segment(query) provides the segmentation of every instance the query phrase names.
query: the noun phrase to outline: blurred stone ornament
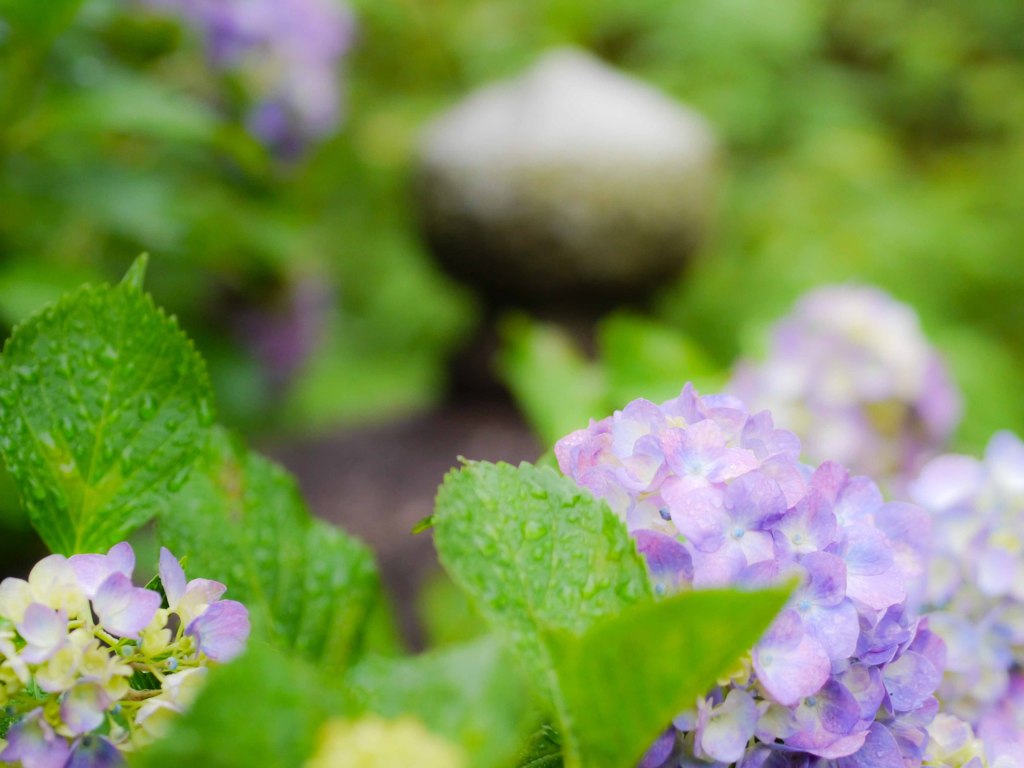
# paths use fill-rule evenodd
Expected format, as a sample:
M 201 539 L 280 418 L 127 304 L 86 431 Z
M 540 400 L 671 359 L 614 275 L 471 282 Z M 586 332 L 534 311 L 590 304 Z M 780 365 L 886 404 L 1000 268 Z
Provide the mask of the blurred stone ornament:
M 438 259 L 454 274 L 500 300 L 533 305 L 569 299 L 595 305 L 644 295 L 677 274 L 706 236 L 715 207 L 716 141 L 706 120 L 651 87 L 609 67 L 583 51 L 557 49 L 520 76 L 482 88 L 428 126 L 421 137 L 415 186 L 422 228 Z

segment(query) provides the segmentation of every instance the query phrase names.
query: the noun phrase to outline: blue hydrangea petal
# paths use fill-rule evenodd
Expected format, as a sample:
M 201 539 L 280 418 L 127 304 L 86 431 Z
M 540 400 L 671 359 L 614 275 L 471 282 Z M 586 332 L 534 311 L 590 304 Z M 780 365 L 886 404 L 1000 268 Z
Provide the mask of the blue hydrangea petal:
M 915 709 L 931 696 L 942 680 L 942 668 L 938 667 L 922 654 L 911 651 L 905 653 L 886 666 L 883 674 L 884 682 L 894 708 L 898 711 L 910 711 Z
M 199 651 L 217 661 L 226 662 L 234 658 L 243 651 L 250 632 L 250 623 L 247 609 L 241 603 L 231 600 L 222 600 L 213 604 L 200 616 L 193 621 L 186 630 L 186 634 L 195 637 Z
M 655 531 L 639 530 L 634 535 L 638 550 L 645 559 L 653 582 L 656 586 L 661 585 L 668 592 L 673 592 L 692 581 L 693 575 L 693 564 L 692 557 L 686 547 L 674 538 Z
M 846 527 L 841 553 L 847 567 L 847 595 L 874 610 L 884 610 L 903 601 L 906 597 L 906 589 L 899 570 L 895 567 L 893 551 L 886 536 L 875 528 L 862 524 Z
M 763 530 L 780 519 L 787 510 L 786 498 L 778 484 L 772 479 L 757 471 L 749 471 L 728 485 L 723 501 L 731 523 L 746 530 Z
M 806 632 L 820 643 L 833 661 L 848 658 L 855 653 L 860 632 L 859 618 L 856 609 L 848 599 L 833 607 L 812 605 L 802 616 Z
M 868 721 L 873 720 L 881 705 L 886 695 L 882 674 L 879 668 L 866 666 L 862 664 L 855 664 L 840 675 L 839 679 L 846 689 L 850 691 L 859 705 L 861 719 Z
M 699 550 L 705 552 L 715 552 L 721 547 L 725 540 L 729 517 L 724 505 L 723 493 L 718 489 L 711 487 L 694 489 L 686 487 L 685 483 L 669 481 L 665 485 L 662 492 L 670 507 L 672 520 L 679 532 Z
M 900 751 L 895 739 L 886 727 L 878 722 L 870 727 L 865 744 L 855 754 L 838 759 L 838 768 L 901 768 L 904 764 Z
M 758 719 L 758 709 L 754 700 L 746 691 L 735 689 L 729 692 L 723 703 L 713 709 L 702 729 L 698 731 L 697 738 L 702 752 L 715 760 L 725 763 L 733 763 L 741 758 L 749 741 L 753 737 Z
M 760 682 L 770 696 L 779 703 L 788 706 L 793 705 L 818 691 L 829 677 L 832 666 L 828 656 L 817 641 L 806 635 L 799 616 L 794 610 L 786 610 L 780 614 L 753 651 L 753 664 Z
M 60 708 L 61 720 L 72 734 L 79 735 L 88 733 L 96 729 L 104 722 L 106 708 L 112 703 L 110 698 L 100 686 L 94 683 L 80 683 L 63 695 Z
M 135 554 L 129 542 L 120 542 L 112 547 L 105 555 L 97 554 L 81 554 L 71 556 L 68 561 L 83 592 L 90 598 L 94 597 L 98 589 L 105 579 L 113 573 L 121 573 L 130 579 L 133 573 L 135 565 Z
M 90 736 L 82 739 L 75 745 L 70 760 L 64 768 L 118 768 L 125 765 L 125 761 L 120 751 L 106 739 L 98 736 Z
M 16 625 L 19 633 L 27 644 L 20 654 L 21 659 L 30 664 L 39 664 L 51 658 L 67 641 L 68 619 L 65 613 L 38 603 L 32 603 L 25 611 L 24 619 Z
M 0 754 L 0 761 L 15 763 L 20 761 L 24 768 L 63 768 L 67 761 L 70 753 L 70 747 L 65 739 L 55 734 L 52 727 L 42 717 L 42 710 L 35 710 L 10 727 L 6 735 L 7 745 Z
M 670 756 L 675 746 L 677 733 L 674 727 L 670 727 L 664 731 L 649 749 L 641 760 L 637 768 L 660 768 Z
M 115 572 L 108 577 L 99 588 L 93 601 L 93 607 L 102 625 L 107 631 L 116 636 L 134 638 L 152 621 L 162 602 L 160 595 L 154 591 L 134 587 L 130 579 L 120 572 Z
M 806 581 L 796 594 L 794 602 L 799 604 L 803 599 L 812 604 L 824 607 L 836 606 L 846 599 L 847 586 L 846 577 L 846 566 L 842 558 L 827 552 L 813 552 L 801 558 L 800 563 L 806 574 Z
M 816 755 L 833 758 L 850 754 L 860 746 L 857 736 L 861 731 L 860 705 L 851 692 L 835 679 L 830 679 L 817 693 L 803 699 L 793 712 L 797 727 L 796 732 L 786 740 L 787 746 L 794 747 Z
M 791 512 L 778 521 L 774 528 L 783 534 L 794 552 L 800 554 L 814 553 L 822 550 L 834 541 L 838 531 L 837 522 L 829 503 L 820 493 L 812 489 L 797 503 Z
M 187 583 L 184 571 L 177 558 L 166 547 L 161 547 L 159 558 L 159 572 L 161 583 L 169 605 L 173 609 L 185 594 Z

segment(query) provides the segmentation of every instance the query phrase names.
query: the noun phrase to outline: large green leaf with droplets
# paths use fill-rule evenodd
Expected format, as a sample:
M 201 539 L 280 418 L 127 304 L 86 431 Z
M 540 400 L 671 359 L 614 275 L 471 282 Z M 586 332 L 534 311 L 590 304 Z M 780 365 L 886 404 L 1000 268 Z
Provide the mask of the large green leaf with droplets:
M 563 768 L 564 763 L 560 738 L 556 730 L 549 725 L 545 725 L 535 733 L 531 737 L 519 755 L 516 762 L 516 768 Z
M 160 539 L 177 557 L 186 557 L 188 573 L 218 580 L 229 586 L 228 596 L 245 603 L 252 613 L 256 632 L 279 647 L 295 651 L 330 671 L 344 669 L 360 650 L 371 612 L 381 607 L 380 583 L 373 556 L 364 546 L 331 525 L 311 518 L 290 475 L 272 462 L 251 451 L 221 428 L 214 428 L 207 449 L 188 482 L 172 500 L 159 522 Z
M 579 636 L 563 634 L 549 639 L 568 719 L 563 721 L 566 765 L 593 768 L 620 768 L 637 765 L 644 753 L 675 715 L 688 709 L 719 680 L 737 667 L 739 659 L 753 647 L 788 599 L 789 589 L 775 589 L 753 592 L 718 590 L 688 592 L 659 601 L 641 603 L 600 621 Z
M 210 386 L 203 361 L 175 321 L 157 308 L 141 287 L 146 261 L 142 258 L 118 286 L 84 287 L 18 326 L 7 341 L 0 362 L 0 449 L 34 526 L 52 551 L 68 553 L 104 550 L 153 517 L 167 493 L 182 485 L 205 440 L 212 417 Z
M 625 527 L 606 504 L 555 471 L 526 464 L 518 466 L 474 462 L 448 474 L 438 493 L 435 516 L 435 541 L 440 560 L 455 582 L 469 594 L 487 620 L 509 636 L 515 649 L 539 686 L 558 707 L 560 695 L 544 634 L 554 629 L 580 633 L 596 620 L 652 596 L 645 565 Z

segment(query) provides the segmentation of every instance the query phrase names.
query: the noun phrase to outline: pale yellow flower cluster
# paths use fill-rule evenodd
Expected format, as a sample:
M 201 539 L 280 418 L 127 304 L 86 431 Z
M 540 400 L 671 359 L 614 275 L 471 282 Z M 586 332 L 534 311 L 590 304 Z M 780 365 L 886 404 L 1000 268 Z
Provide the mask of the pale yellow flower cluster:
M 353 721 L 335 719 L 326 723 L 321 732 L 319 747 L 314 757 L 307 762 L 305 768 L 395 768 L 399 766 L 415 766 L 419 768 L 463 768 L 467 763 L 462 750 L 429 731 L 417 720 L 411 717 L 388 720 L 373 715 Z

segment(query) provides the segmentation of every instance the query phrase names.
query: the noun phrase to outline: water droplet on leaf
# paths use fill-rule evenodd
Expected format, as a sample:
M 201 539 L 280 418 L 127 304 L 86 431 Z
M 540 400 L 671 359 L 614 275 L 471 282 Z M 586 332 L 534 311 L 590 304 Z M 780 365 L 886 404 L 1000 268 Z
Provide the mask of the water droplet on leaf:
M 547 534 L 548 530 L 546 526 L 538 521 L 530 520 L 523 526 L 523 533 L 526 540 L 538 540 Z
M 153 395 L 146 393 L 142 398 L 140 403 L 138 412 L 141 419 L 146 420 L 152 419 L 157 410 L 157 404 Z
M 108 367 L 113 365 L 119 360 L 119 353 L 112 345 L 106 345 L 99 355 L 99 359 L 100 363 Z
M 170 492 L 176 492 L 182 488 L 188 477 L 189 471 L 189 467 L 187 466 L 182 468 L 169 479 L 167 483 L 167 487 Z
M 213 408 L 209 400 L 204 398 L 199 402 L 198 415 L 199 421 L 202 426 L 210 426 L 214 420 L 214 413 Z
M 14 369 L 16 374 L 23 382 L 31 384 L 38 382 L 39 378 L 37 370 L 30 366 L 23 366 L 18 366 Z

